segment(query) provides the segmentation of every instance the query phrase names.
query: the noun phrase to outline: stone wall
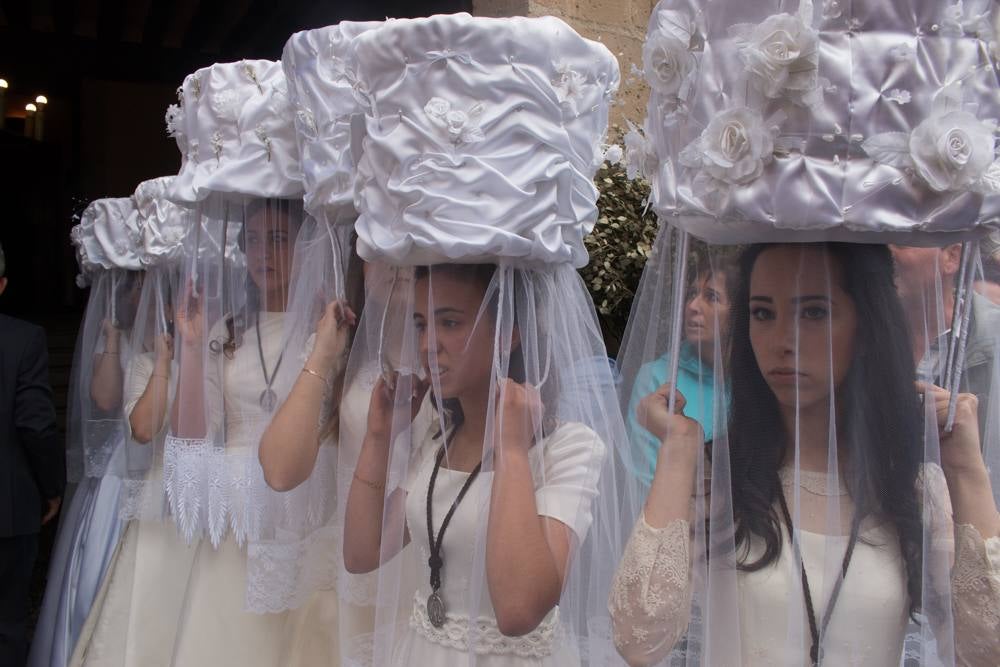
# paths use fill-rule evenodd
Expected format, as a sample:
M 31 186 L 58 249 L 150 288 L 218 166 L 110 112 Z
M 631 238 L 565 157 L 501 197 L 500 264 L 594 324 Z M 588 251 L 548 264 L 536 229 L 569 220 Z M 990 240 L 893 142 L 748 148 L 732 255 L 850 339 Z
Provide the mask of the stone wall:
M 648 19 L 656 2 L 652 0 L 473 0 L 473 14 L 484 16 L 536 16 L 551 15 L 563 19 L 585 37 L 604 43 L 618 58 L 622 74 L 622 83 L 611 119 L 612 123 L 624 127 L 626 118 L 640 124 L 645 112 L 648 90 L 641 77 L 632 75 L 632 64 L 641 69 L 641 50 Z

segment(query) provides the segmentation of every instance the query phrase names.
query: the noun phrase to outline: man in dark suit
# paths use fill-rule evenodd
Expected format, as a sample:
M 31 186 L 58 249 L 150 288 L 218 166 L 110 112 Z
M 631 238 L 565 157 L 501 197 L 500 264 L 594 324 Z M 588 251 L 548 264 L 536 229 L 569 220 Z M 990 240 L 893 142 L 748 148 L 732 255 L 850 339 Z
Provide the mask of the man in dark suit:
M 66 479 L 64 447 L 58 433 L 49 382 L 45 331 L 38 326 L 0 314 L 0 667 L 23 665 L 26 658 L 29 583 L 36 555 L 40 526 L 52 520 L 58 512 Z M 5 260 L 0 247 L 0 295 L 6 289 Z

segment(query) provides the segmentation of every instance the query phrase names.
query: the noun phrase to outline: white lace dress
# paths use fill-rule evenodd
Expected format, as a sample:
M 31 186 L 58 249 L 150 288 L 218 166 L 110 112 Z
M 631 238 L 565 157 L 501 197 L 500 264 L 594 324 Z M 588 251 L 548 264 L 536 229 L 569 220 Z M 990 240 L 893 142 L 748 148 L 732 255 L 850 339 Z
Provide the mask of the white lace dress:
M 258 403 L 264 384 L 258 358 L 256 334 L 251 328 L 231 359 L 224 361 L 226 453 L 199 453 L 197 444 L 173 461 L 165 483 L 169 486 L 171 476 L 189 480 L 199 459 L 203 468 L 214 471 L 214 485 L 225 490 L 227 501 L 201 509 L 211 514 L 198 519 L 205 526 L 222 526 L 220 540 L 212 540 L 207 531 L 198 532 L 188 543 L 178 520 L 135 520 L 130 523 L 70 664 L 94 666 L 237 665 L 244 667 L 272 667 L 276 665 L 339 665 L 336 594 L 314 596 L 292 612 L 254 613 L 247 611 L 248 571 L 246 544 L 248 507 L 252 507 L 252 499 L 236 495 L 256 460 L 252 439 L 267 416 Z M 280 352 L 281 314 L 263 314 L 260 333 L 268 366 L 272 369 Z M 191 490 L 179 485 L 172 487 L 174 497 Z
M 558 608 L 552 610 L 535 630 L 521 637 L 506 637 L 499 632 L 486 583 L 474 574 L 477 549 L 483 549 L 487 514 L 491 495 L 492 473 L 481 473 L 469 489 L 450 522 L 443 541 L 442 594 L 448 608 L 444 627 L 434 628 L 427 615 L 426 601 L 430 592 L 428 560 L 429 548 L 426 524 L 426 496 L 440 440 L 431 435 L 436 429 L 432 427 L 418 450 L 403 488 L 407 489 L 406 522 L 418 559 L 417 587 L 407 629 L 393 653 L 393 666 L 452 667 L 474 653 L 476 667 L 532 666 L 565 667 L 581 664 L 577 648 L 568 641 L 560 623 Z M 604 445 L 593 431 L 581 424 L 563 424 L 529 451 L 539 515 L 555 518 L 571 528 L 580 543 L 585 537 L 591 521 L 590 504 L 596 493 L 596 472 L 604 455 Z M 441 467 L 436 480 L 433 503 L 436 531 L 469 474 Z
M 656 664 L 667 656 L 686 630 L 691 614 L 692 578 L 690 563 L 690 528 L 687 521 L 677 520 L 660 529 L 651 528 L 641 516 L 618 567 L 609 602 L 616 644 L 623 656 L 635 664 Z M 824 664 L 842 666 L 897 667 L 900 663 L 908 621 L 908 600 L 904 567 L 895 532 L 882 525 L 864 522 L 824 642 Z M 740 631 L 713 634 L 721 639 L 713 644 L 714 656 L 726 655 L 719 664 L 740 664 L 746 667 L 769 667 L 773 665 L 809 665 L 808 648 L 788 638 L 792 627 L 809 642 L 798 566 L 786 533 L 784 543 L 778 561 L 757 572 L 737 572 Z M 960 665 L 1000 665 L 1000 537 L 985 541 L 972 526 L 954 526 L 955 560 L 951 575 L 955 643 Z M 799 529 L 800 543 L 812 597 L 825 610 L 849 538 L 845 535 L 826 535 Z M 798 473 L 803 507 L 810 496 L 817 499 L 828 496 L 825 473 Z M 928 487 L 950 519 L 950 503 L 940 467 Z M 787 498 L 794 492 L 794 474 L 787 468 L 780 474 Z M 826 501 L 816 507 L 823 517 Z M 952 536 L 936 536 L 950 542 Z M 803 518 L 812 511 L 803 508 Z

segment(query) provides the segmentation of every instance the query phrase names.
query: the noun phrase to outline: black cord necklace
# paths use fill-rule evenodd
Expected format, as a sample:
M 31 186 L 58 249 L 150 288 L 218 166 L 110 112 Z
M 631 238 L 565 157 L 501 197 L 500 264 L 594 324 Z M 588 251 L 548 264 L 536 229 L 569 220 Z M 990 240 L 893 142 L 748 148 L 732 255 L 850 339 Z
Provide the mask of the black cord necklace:
M 275 391 L 271 388 L 283 358 L 283 349 L 279 356 L 273 370 L 269 375 L 265 361 L 258 315 L 255 319 L 255 325 L 260 364 L 266 387 L 261 393 L 259 399 L 260 406 L 268 413 L 273 412 L 277 402 L 277 396 Z
M 856 511 L 852 519 L 850 537 L 842 564 L 841 575 L 837 580 L 832 591 L 830 600 L 823 616 L 821 625 L 817 624 L 816 616 L 800 546 L 794 538 L 793 525 L 783 489 L 778 492 L 780 504 L 790 541 L 793 545 L 794 552 L 800 568 L 800 581 L 807 613 L 811 638 L 810 658 L 812 667 L 818 667 L 822 661 L 822 655 L 820 643 L 821 637 L 825 635 L 846 576 L 859 533 L 860 521 Z
M 439 450 L 430 479 L 427 493 L 426 506 L 427 527 L 430 555 L 428 562 L 430 569 L 430 586 L 432 591 L 427 600 L 427 611 L 429 620 L 434 627 L 441 628 L 446 621 L 446 607 L 440 591 L 443 562 L 441 551 L 444 534 L 457 508 L 481 470 L 482 461 L 479 462 L 471 472 L 452 504 L 442 523 L 436 538 L 433 527 L 433 496 L 437 475 L 450 442 L 450 437 Z

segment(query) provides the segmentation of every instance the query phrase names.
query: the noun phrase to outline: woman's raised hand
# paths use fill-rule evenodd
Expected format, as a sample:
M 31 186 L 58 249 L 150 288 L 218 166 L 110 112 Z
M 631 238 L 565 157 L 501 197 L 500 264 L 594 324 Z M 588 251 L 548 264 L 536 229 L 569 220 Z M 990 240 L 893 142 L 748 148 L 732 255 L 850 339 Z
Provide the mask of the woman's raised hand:
M 926 401 L 932 401 L 936 415 L 939 432 L 941 465 L 947 476 L 970 474 L 980 475 L 985 472 L 985 464 L 982 458 L 978 420 L 978 399 L 974 394 L 960 393 L 957 397 L 953 426 L 950 432 L 946 431 L 950 397 L 950 392 L 936 385 L 924 382 L 916 382 L 917 388 Z
M 388 445 L 392 432 L 393 408 L 395 404 L 395 393 L 407 383 L 397 372 L 392 379 L 392 389 L 384 376 L 379 376 L 373 389 L 370 401 L 367 422 L 367 435 L 384 445 Z M 428 381 L 415 376 L 410 376 L 412 383 L 412 392 L 410 398 L 410 421 L 414 419 L 419 411 L 424 398 L 430 385 Z
M 527 449 L 533 444 L 535 435 L 541 423 L 543 408 L 540 392 L 533 386 L 519 383 L 509 378 L 504 378 L 498 382 L 495 412 L 496 433 L 499 437 L 497 444 L 498 448 L 513 445 Z
M 336 300 L 328 303 L 325 307 L 317 328 L 314 347 L 309 360 L 309 367 L 324 375 L 331 374 L 346 356 L 349 351 L 347 347 L 350 331 L 357 324 L 357 317 L 351 308 L 343 300 Z
M 203 308 L 192 283 L 189 282 L 182 300 L 175 314 L 174 319 L 175 330 L 183 346 L 188 347 L 199 346 L 205 333 Z
M 637 422 L 661 441 L 661 456 L 664 450 L 673 451 L 682 450 L 688 453 L 701 451 L 704 441 L 704 433 L 700 423 L 682 414 L 687 401 L 682 394 L 668 383 L 662 385 L 654 392 L 641 399 L 636 410 Z M 671 394 L 675 395 L 675 409 L 672 414 L 668 408 Z
M 105 338 L 105 352 L 109 354 L 117 354 L 119 351 L 119 345 L 121 334 L 121 330 L 115 326 L 113 321 L 109 318 L 102 320 L 102 331 Z
M 158 366 L 168 368 L 173 356 L 173 336 L 169 333 L 165 332 L 156 336 L 154 344 L 156 363 Z

